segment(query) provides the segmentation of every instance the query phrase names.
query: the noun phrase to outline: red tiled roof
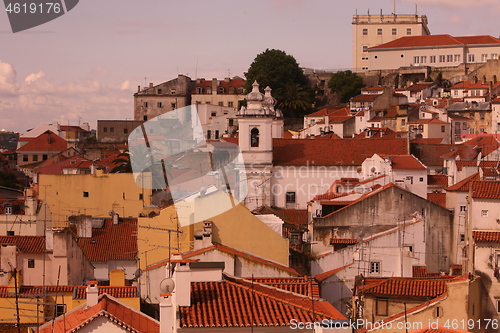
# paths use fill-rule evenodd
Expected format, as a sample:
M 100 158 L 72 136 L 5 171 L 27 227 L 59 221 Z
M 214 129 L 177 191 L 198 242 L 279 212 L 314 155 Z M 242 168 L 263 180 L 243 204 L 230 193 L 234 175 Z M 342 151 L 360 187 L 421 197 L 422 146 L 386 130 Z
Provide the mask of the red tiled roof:
M 470 183 L 473 181 L 479 180 L 479 173 L 476 173 L 472 175 L 453 185 L 444 189 L 447 191 L 451 191 L 468 192 L 469 190 Z
M 370 277 L 365 277 L 365 285 L 358 287 L 359 292 L 363 294 L 371 294 L 391 296 L 398 296 L 430 297 L 433 298 L 443 294 L 447 291 L 446 284 L 453 281 L 457 278 L 448 276 L 446 277 L 420 278 L 411 278 L 393 277 L 387 278 L 380 282 L 380 278 L 372 282 Z
M 457 37 L 453 37 L 444 33 L 443 35 L 433 35 L 411 36 L 407 36 L 379 45 L 372 47 L 368 50 L 376 49 L 399 48 L 417 47 L 436 46 L 440 46 L 455 45 L 459 46 L 469 44 L 500 44 L 500 40 L 491 36 L 477 36 Z
M 446 193 L 427 193 L 427 200 L 428 200 L 432 202 L 445 208 L 446 208 Z
M 330 245 L 337 244 L 346 244 L 351 245 L 356 244 L 358 243 L 357 239 L 351 238 L 331 238 L 330 241 Z
M 228 83 L 224 80 L 218 80 L 218 83 L 217 87 L 224 87 L 225 89 L 225 94 L 229 94 L 229 87 L 234 87 L 235 89 L 235 93 L 238 93 L 238 88 L 243 87 L 247 81 L 241 78 L 231 78 Z M 205 88 L 212 87 L 212 80 L 202 80 L 199 82 L 194 82 L 192 93 L 196 95 L 196 88 L 199 87 Z M 206 94 L 206 92 L 203 93 Z
M 435 83 L 429 82 L 431 83 L 417 83 L 412 85 L 405 90 L 412 91 L 420 91 Z
M 378 97 L 382 95 L 379 94 L 361 94 L 351 98 L 352 103 L 353 102 L 366 101 L 372 101 Z
M 36 172 L 39 174 L 62 174 L 63 170 L 61 170 L 65 167 L 69 166 L 73 166 L 82 161 L 89 161 L 83 157 L 79 156 L 74 156 L 66 159 L 66 158 L 61 155 L 57 155 L 50 159 L 49 160 L 55 161 L 53 160 L 56 156 L 61 158 L 62 156 L 62 160 L 58 162 L 56 162 L 46 166 L 40 165 L 37 169 L 36 167 Z
M 458 171 L 462 171 L 463 167 L 476 167 L 477 165 L 477 161 L 473 160 L 456 160 L 455 162 Z
M 436 175 L 428 175 L 427 178 L 427 182 L 428 186 L 436 185 L 437 186 L 447 186 L 448 184 L 448 177 L 447 175 L 443 175 L 440 174 Z
M 265 285 L 238 278 L 228 278 L 224 282 L 192 282 L 191 287 L 191 307 L 180 307 L 180 328 L 197 327 L 215 328 L 226 327 L 254 327 L 289 326 L 292 318 L 305 322 L 312 322 L 325 319 L 336 320 L 345 320 L 345 317 L 328 302 L 319 300 L 312 301 L 310 297 L 288 292 Z
M 79 330 L 90 323 L 94 320 L 100 317 L 106 317 L 115 324 L 123 328 L 128 331 L 146 333 L 158 333 L 160 330 L 159 322 L 152 318 L 122 303 L 110 296 L 106 295 L 101 295 L 97 305 L 88 308 L 85 304 L 74 309 L 56 319 L 40 327 L 38 332 L 42 333 L 61 332 L 73 332 Z
M 500 241 L 500 231 L 472 231 L 472 236 L 476 242 L 495 242 L 499 243 Z
M 317 140 L 303 139 L 273 139 L 274 165 L 323 165 L 332 166 L 353 165 L 360 166 L 365 159 L 376 154 L 388 154 L 403 155 L 408 154 L 407 143 L 406 139 L 385 139 L 381 138 L 376 140 L 364 139 Z
M 77 243 L 90 261 L 105 261 L 114 259 L 131 260 L 135 259 L 137 254 L 137 218 L 120 218 L 121 222 L 114 226 L 112 219 L 107 218 L 102 228 L 92 228 L 92 237 L 88 238 L 78 238 Z
M 295 293 L 319 299 L 320 295 L 318 282 L 312 277 L 306 276 L 301 277 L 249 277 L 243 278 L 257 283 L 261 283 L 269 286 L 285 290 Z
M 25 202 L 24 200 L 16 199 L 6 199 L 0 198 L 0 214 L 5 214 L 5 208 L 7 207 L 11 207 L 11 214 L 14 215 L 24 215 L 25 213 Z
M 410 141 L 412 142 L 410 143 L 414 143 L 435 144 L 442 144 L 440 143 L 444 140 L 441 138 L 418 138 Z
M 46 249 L 45 238 L 44 236 L 0 236 L 0 244 L 15 244 L 19 250 L 25 253 L 45 253 Z
M 330 115 L 329 118 L 329 122 L 332 123 L 342 123 L 350 119 L 354 118 L 354 116 L 334 116 Z
M 427 119 L 419 119 L 409 122 L 410 124 L 417 123 L 434 123 L 443 124 L 447 124 L 447 122 L 434 118 L 431 118 Z
M 321 273 L 316 275 L 315 277 L 317 281 L 321 283 L 321 282 L 334 275 L 345 269 L 355 263 L 353 262 L 337 268 Z
M 471 193 L 473 198 L 494 199 L 500 199 L 500 181 L 475 180 L 477 181 L 472 181 L 471 186 Z
M 484 83 L 480 80 L 477 80 L 475 84 L 472 80 L 458 82 L 449 89 L 462 89 L 460 90 L 469 89 L 489 89 L 489 82 Z M 498 88 L 496 87 L 500 86 L 500 81 L 493 84 L 493 88 Z M 469 97 L 473 97 L 475 96 L 471 96 Z
M 350 111 L 349 108 L 333 109 L 335 108 L 324 108 L 317 111 L 307 115 L 304 117 L 321 117 L 326 115 L 335 116 L 346 116 L 350 115 Z
M 380 86 L 375 86 L 373 87 L 365 87 L 360 90 L 364 91 L 383 91 L 384 87 Z
M 23 146 L 16 151 L 21 152 L 28 152 L 32 151 L 47 152 L 54 152 L 54 153 L 63 151 L 67 149 L 67 141 L 50 131 L 46 131 Z
M 391 164 L 392 169 L 401 170 L 425 170 L 426 168 L 419 160 L 412 155 L 380 155 L 381 157 L 386 158 L 390 158 Z
M 67 125 L 60 125 L 60 130 L 63 131 L 69 131 L 86 132 L 90 132 L 83 129 L 79 126 Z
M 131 298 L 140 297 L 138 287 L 134 286 L 98 286 L 98 291 L 99 295 L 106 294 L 110 295 L 116 298 Z M 86 286 L 75 286 L 73 292 L 73 299 L 86 299 L 87 297 Z
M 308 210 L 288 209 L 281 209 L 275 208 L 274 210 L 278 213 L 284 216 L 287 220 L 293 224 L 303 226 L 307 225 L 308 220 L 307 211 Z
M 412 276 L 416 278 L 427 277 L 439 277 L 442 275 L 439 273 L 431 273 L 427 272 L 427 267 L 425 266 L 413 266 L 412 269 Z

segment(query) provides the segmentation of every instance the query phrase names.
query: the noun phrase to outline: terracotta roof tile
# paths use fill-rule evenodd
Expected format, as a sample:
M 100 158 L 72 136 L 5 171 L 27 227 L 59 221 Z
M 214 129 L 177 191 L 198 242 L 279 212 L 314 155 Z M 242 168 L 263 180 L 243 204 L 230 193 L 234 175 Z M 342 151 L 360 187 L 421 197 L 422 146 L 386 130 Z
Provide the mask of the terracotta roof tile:
M 500 181 L 477 180 L 478 181 L 472 181 L 471 186 L 471 193 L 473 198 L 491 199 L 500 199 Z
M 471 182 L 474 181 L 479 180 L 479 173 L 476 173 L 472 175 L 453 185 L 444 189 L 447 191 L 451 191 L 468 192 Z
M 428 119 L 419 119 L 412 121 L 408 122 L 411 124 L 416 123 L 430 123 L 443 124 L 447 124 L 447 122 L 434 118 L 430 118 Z
M 463 45 L 468 44 L 500 44 L 500 40 L 491 36 L 477 36 L 457 37 L 453 37 L 444 33 L 443 35 L 433 35 L 411 36 L 407 36 L 399 38 L 390 42 L 372 47 L 369 50 L 385 49 L 392 48 L 423 47 L 428 46 Z
M 431 83 L 417 83 L 412 85 L 405 90 L 412 91 L 420 91 L 434 84 L 435 83 L 429 82 Z
M 437 175 L 428 175 L 427 178 L 427 182 L 428 186 L 434 186 L 432 185 L 439 186 L 447 186 L 448 184 L 448 176 L 446 175 L 439 174 Z
M 381 157 L 386 158 L 390 158 L 391 164 L 392 169 L 401 170 L 426 170 L 426 168 L 417 158 L 412 155 L 380 155 Z
M 100 296 L 98 304 L 89 308 L 85 304 L 70 311 L 64 315 L 59 317 L 53 322 L 52 321 L 40 327 L 38 332 L 42 333 L 61 332 L 73 332 L 79 330 L 90 323 L 94 320 L 100 317 L 106 317 L 115 324 L 130 332 L 158 333 L 160 330 L 159 322 L 148 316 L 122 303 L 110 296 L 106 295 Z
M 381 138 L 376 140 L 364 139 L 319 140 L 303 139 L 273 139 L 274 165 L 316 165 L 339 166 L 359 166 L 367 158 L 372 156 L 376 153 L 381 154 L 388 154 L 403 155 L 408 154 L 406 139 L 385 139 Z
M 379 94 L 361 94 L 351 98 L 351 102 L 369 101 L 373 101 L 374 100 L 378 97 L 382 95 Z
M 46 249 L 45 238 L 44 236 L 0 236 L 0 244 L 11 244 L 16 245 L 19 250 L 25 253 L 45 253 Z
M 493 242 L 500 243 L 500 231 L 473 231 L 472 234 L 473 237 L 476 242 Z
M 21 152 L 29 152 L 33 151 L 46 152 L 54 152 L 54 153 L 63 151 L 67 149 L 67 141 L 50 131 L 46 131 L 23 146 L 16 151 Z
M 235 278 L 228 278 L 224 282 L 192 282 L 191 307 L 180 307 L 180 327 L 184 328 L 193 327 L 207 327 L 214 328 L 226 327 L 275 326 L 289 326 L 291 318 L 306 322 L 311 322 L 324 319 L 339 320 L 347 319 L 328 302 L 319 300 L 313 301 L 308 297 L 246 280 Z
M 98 286 L 99 295 L 106 294 L 110 295 L 116 298 L 131 298 L 140 297 L 138 287 L 134 286 Z M 73 292 L 73 299 L 86 299 L 87 295 L 86 286 L 75 286 Z
M 359 292 L 365 294 L 369 294 L 391 296 L 403 295 L 407 296 L 422 297 L 431 297 L 433 298 L 443 294 L 446 292 L 446 284 L 453 281 L 457 278 L 448 276 L 446 277 L 420 278 L 409 278 L 393 277 L 387 278 L 381 282 L 379 277 L 373 283 L 370 277 L 365 277 L 365 285 L 358 287 Z
M 432 202 L 445 208 L 446 208 L 446 193 L 427 193 L 427 200 L 428 200 Z
M 295 293 L 311 297 L 318 299 L 320 298 L 319 287 L 318 282 L 313 277 L 307 276 L 303 276 L 299 277 L 249 277 L 243 278 L 257 283 L 261 283 L 269 286 L 285 290 Z
M 347 116 L 351 115 L 350 110 L 349 108 L 343 108 L 339 109 L 331 108 L 324 108 L 319 110 L 305 116 L 306 117 L 321 117 L 326 115 L 335 116 Z
M 290 223 L 303 226 L 307 225 L 308 220 L 307 211 L 307 210 L 284 209 L 281 209 L 275 208 L 275 211 L 284 216 Z
M 412 269 L 412 276 L 416 278 L 427 277 L 439 277 L 441 276 L 440 273 L 431 273 L 427 272 L 427 267 L 425 266 L 413 266 Z
M 114 226 L 112 219 L 107 218 L 102 228 L 92 228 L 92 237 L 88 238 L 78 238 L 77 243 L 90 261 L 105 261 L 113 259 L 132 260 L 136 258 L 137 252 L 137 218 L 120 218 L 121 222 Z

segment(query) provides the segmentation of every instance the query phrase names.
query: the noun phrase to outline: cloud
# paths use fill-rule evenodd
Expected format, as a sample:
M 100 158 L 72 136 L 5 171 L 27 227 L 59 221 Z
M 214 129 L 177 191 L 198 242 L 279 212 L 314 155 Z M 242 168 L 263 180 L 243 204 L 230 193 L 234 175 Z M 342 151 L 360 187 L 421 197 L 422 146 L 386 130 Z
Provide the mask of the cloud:
M 25 82 L 29 84 L 34 81 L 44 77 L 45 75 L 45 73 L 41 72 L 39 72 L 35 74 L 34 73 L 29 75 L 25 78 Z
M 30 74 L 24 80 L 17 82 L 15 67 L 9 63 L 0 62 L 0 121 L 7 130 L 23 132 L 40 124 L 55 121 L 65 124 L 78 124 L 78 122 L 89 122 L 92 128 L 95 128 L 97 119 L 133 119 L 133 92 L 130 88 L 130 80 L 114 80 L 102 81 L 101 79 L 89 78 L 76 79 L 60 83 L 53 82 L 42 72 Z

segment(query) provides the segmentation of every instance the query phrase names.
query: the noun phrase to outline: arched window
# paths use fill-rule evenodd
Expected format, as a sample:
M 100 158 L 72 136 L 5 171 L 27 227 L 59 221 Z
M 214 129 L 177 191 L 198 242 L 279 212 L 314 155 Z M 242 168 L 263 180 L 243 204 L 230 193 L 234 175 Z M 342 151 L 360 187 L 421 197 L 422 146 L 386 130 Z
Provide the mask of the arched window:
M 251 131 L 251 147 L 259 147 L 259 130 L 257 128 L 253 128 Z
M 225 88 L 223 87 L 218 87 L 218 93 L 220 94 L 224 94 L 225 92 Z
M 199 94 L 203 94 L 203 88 L 201 87 L 197 87 L 196 89 L 196 93 Z
M 236 92 L 236 91 L 235 87 L 230 86 L 228 92 L 229 90 L 229 94 L 235 94 Z

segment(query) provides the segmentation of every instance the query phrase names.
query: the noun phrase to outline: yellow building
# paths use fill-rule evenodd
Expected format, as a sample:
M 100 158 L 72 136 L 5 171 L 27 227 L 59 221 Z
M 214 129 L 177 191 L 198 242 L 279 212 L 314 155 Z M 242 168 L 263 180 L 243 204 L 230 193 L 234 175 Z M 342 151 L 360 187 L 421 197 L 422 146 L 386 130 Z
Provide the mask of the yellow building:
M 234 207 L 214 217 L 202 216 L 196 217 L 196 221 L 208 220 L 212 222 L 212 242 L 221 244 L 254 254 L 278 263 L 288 266 L 288 241 L 282 237 L 257 218 L 243 204 L 238 204 Z M 168 258 L 171 253 L 189 251 L 193 249 L 195 231 L 201 232 L 204 227 L 204 222 L 200 222 L 181 227 L 175 206 L 171 205 L 160 211 L 159 215 L 151 218 L 138 218 L 138 248 L 140 260 L 140 267 L 143 269 L 152 264 Z M 219 205 L 225 195 L 220 191 L 200 199 L 195 199 L 194 206 L 198 207 L 193 213 L 199 214 L 211 207 Z
M 38 198 L 47 203 L 51 213 L 54 227 L 66 226 L 69 216 L 82 214 L 97 217 L 109 217 L 109 212 L 113 211 L 121 217 L 138 217 L 145 206 L 151 205 L 152 190 L 149 184 L 151 180 L 147 175 L 138 180 L 146 185 L 142 187 L 137 185 L 132 173 L 103 174 L 102 170 L 97 170 L 96 174 L 74 175 L 51 175 L 43 174 L 39 176 L 39 183 L 37 187 Z

